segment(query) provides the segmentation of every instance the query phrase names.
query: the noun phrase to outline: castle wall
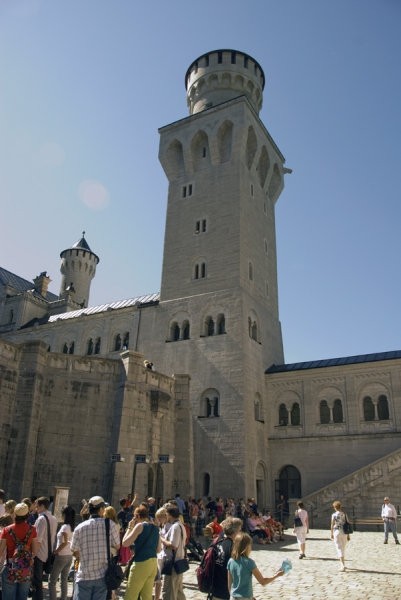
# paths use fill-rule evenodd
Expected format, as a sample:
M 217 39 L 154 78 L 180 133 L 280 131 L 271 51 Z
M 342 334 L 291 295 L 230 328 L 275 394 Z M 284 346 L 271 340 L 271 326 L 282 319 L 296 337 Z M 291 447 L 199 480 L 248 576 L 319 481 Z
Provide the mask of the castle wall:
M 49 353 L 44 342 L 27 342 L 17 346 L 0 341 L 0 390 L 2 401 L 2 410 L 0 416 L 0 451 L 1 481 L 9 497 L 20 498 L 26 495 L 52 495 L 54 486 L 70 487 L 70 502 L 78 506 L 81 499 L 96 494 L 103 495 L 118 505 L 118 499 L 130 492 L 133 483 L 142 497 L 149 493 L 149 469 L 160 475 L 160 468 L 164 473 L 157 483 L 163 494 L 170 495 L 179 485 L 183 494 L 191 493 L 191 477 L 189 469 L 192 459 L 190 443 L 191 435 L 188 406 L 189 378 L 184 375 L 178 377 L 177 390 L 175 380 L 144 368 L 142 355 L 131 352 L 125 352 L 120 360 Z M 143 469 L 138 469 L 138 479 L 132 482 L 136 454 L 145 454 L 148 459 Z M 164 466 L 159 465 L 159 454 L 170 455 L 172 462 Z M 120 454 L 124 461 L 112 462 L 112 454 Z M 186 432 L 178 441 L 177 424 Z M 176 454 L 179 458 L 175 467 L 173 458 Z

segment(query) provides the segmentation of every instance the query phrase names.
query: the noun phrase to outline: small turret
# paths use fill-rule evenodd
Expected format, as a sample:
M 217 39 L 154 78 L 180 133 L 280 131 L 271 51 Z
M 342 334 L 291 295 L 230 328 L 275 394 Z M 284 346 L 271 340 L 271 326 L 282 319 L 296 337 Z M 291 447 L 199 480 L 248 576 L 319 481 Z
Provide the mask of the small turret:
M 99 261 L 99 257 L 91 250 L 85 238 L 85 232 L 83 232 L 80 240 L 75 243 L 72 247 L 61 252 L 61 264 L 60 269 L 62 276 L 60 291 L 60 298 L 65 298 L 69 295 L 75 302 L 84 308 L 88 306 L 91 281 L 95 275 L 96 271 L 96 267 Z
M 258 62 L 250 56 L 242 52 L 233 50 L 215 50 L 202 55 L 191 64 L 186 73 L 185 80 L 188 107 L 191 115 L 244 94 L 251 103 L 258 115 L 262 105 L 265 80 L 264 72 Z

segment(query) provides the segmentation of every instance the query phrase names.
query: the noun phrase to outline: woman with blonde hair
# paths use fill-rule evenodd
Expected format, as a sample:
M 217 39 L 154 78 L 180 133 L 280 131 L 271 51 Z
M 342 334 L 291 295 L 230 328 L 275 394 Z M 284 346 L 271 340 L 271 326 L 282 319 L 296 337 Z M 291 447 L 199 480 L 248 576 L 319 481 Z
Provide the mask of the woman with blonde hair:
M 284 570 L 279 570 L 271 577 L 264 577 L 257 567 L 255 561 L 249 557 L 252 549 L 252 539 L 248 533 L 240 532 L 234 539 L 234 543 L 231 557 L 228 562 L 227 566 L 228 574 L 228 586 L 230 593 L 230 598 L 244 598 L 248 599 L 253 598 L 252 581 L 252 574 L 260 584 L 265 586 L 284 574 Z
M 340 571 L 346 571 L 345 562 L 345 547 L 350 538 L 349 535 L 344 533 L 344 524 L 347 519 L 346 514 L 343 512 L 341 502 L 337 500 L 332 505 L 335 512 L 332 514 L 331 521 L 331 538 L 334 542 L 339 560 L 340 560 Z

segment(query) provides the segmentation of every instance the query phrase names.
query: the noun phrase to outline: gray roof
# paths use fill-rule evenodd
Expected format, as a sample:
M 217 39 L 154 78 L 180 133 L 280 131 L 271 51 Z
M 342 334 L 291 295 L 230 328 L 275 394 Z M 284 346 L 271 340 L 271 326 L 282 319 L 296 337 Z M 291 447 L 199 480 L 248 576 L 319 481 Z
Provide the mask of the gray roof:
M 7 286 L 11 288 L 17 293 L 21 293 L 29 291 L 32 291 L 33 295 L 43 299 L 43 297 L 37 292 L 35 290 L 33 281 L 29 281 L 1 267 L 0 268 L 0 285 Z M 58 296 L 48 291 L 45 299 L 49 301 L 54 301 L 58 300 Z
M 302 362 L 277 365 L 274 364 L 267 369 L 265 373 L 269 374 L 290 372 L 295 371 L 329 367 L 349 365 L 363 363 L 397 359 L 401 358 L 401 350 L 397 350 L 395 351 L 391 351 L 352 356 Z
M 49 318 L 48 323 L 55 322 L 59 320 L 65 320 L 80 317 L 84 315 L 92 315 L 98 313 L 125 308 L 132 306 L 143 306 L 157 304 L 160 298 L 160 293 L 154 293 L 133 298 L 114 302 L 97 306 L 88 307 L 74 311 L 53 315 Z
M 73 247 L 64 250 L 59 254 L 61 258 L 63 254 L 69 250 L 74 249 L 81 249 L 89 252 L 97 258 L 97 262 L 101 261 L 100 260 L 98 256 L 92 251 L 87 242 L 85 238 L 85 232 L 82 232 L 82 237 L 76 242 L 71 246 Z

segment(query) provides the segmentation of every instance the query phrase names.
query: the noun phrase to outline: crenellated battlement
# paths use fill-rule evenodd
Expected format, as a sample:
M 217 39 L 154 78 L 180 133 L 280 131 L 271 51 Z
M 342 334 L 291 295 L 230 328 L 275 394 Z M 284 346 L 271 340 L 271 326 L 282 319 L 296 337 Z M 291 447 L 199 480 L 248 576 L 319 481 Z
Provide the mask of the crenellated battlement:
M 209 52 L 197 58 L 189 67 L 185 76 L 185 82 L 187 93 L 187 103 L 191 115 L 241 95 L 246 95 L 258 114 L 262 106 L 265 77 L 263 70 L 257 61 L 245 53 L 235 50 L 223 49 Z

